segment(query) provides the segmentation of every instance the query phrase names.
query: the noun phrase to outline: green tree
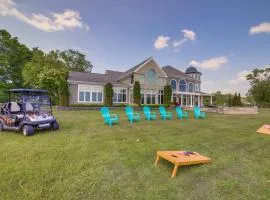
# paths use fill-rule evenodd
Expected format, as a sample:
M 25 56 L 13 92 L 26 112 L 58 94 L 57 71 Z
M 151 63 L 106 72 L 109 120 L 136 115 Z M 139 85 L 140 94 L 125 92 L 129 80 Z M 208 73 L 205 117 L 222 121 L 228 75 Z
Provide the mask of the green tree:
M 241 106 L 242 104 L 241 98 L 241 94 L 239 93 L 238 92 L 238 96 L 237 100 L 238 98 L 237 105 L 237 106 Z
M 164 90 L 164 103 L 165 105 L 170 106 L 171 104 L 172 90 L 171 85 L 165 85 Z
M 104 87 L 105 100 L 104 103 L 106 106 L 112 106 L 113 102 L 113 96 L 114 92 L 113 89 L 113 85 L 111 83 L 107 83 Z
M 141 90 L 139 81 L 135 81 L 133 88 L 133 96 L 134 102 L 138 105 L 140 105 L 141 101 Z
M 216 105 L 219 106 L 223 106 L 225 103 L 225 98 L 223 94 L 219 91 L 218 91 L 214 94 L 214 98 L 213 98 Z
M 249 82 L 251 87 L 250 88 L 247 95 L 249 98 L 250 99 L 254 100 L 259 107 L 266 106 L 270 106 L 270 68 L 269 66 L 263 69 L 256 69 L 252 70 L 252 72 L 246 76 L 246 77 Z
M 237 93 L 235 93 L 232 101 L 232 106 L 237 106 L 238 102 L 238 98 Z
M 66 64 L 69 71 L 86 72 L 91 72 L 93 67 L 93 66 L 90 61 L 87 60 L 85 55 L 78 51 L 77 51 L 70 49 L 69 50 L 61 51 L 57 51 L 57 52 L 64 63 Z
M 32 55 L 30 50 L 24 45 L 20 43 L 16 37 L 13 37 L 5 30 L 0 29 L 0 80 L 1 84 L 0 87 L 3 88 L 17 88 L 22 86 L 23 82 L 23 78 L 22 73 L 24 66 L 27 62 L 31 60 Z
M 37 49 L 33 49 L 33 53 L 32 60 L 25 65 L 23 72 L 24 84 L 29 87 L 36 88 L 40 88 L 48 90 L 52 98 L 53 103 L 61 105 L 67 105 L 68 95 L 68 86 L 67 82 L 68 74 L 68 70 L 65 63 L 59 58 L 56 51 L 52 51 L 47 54 L 43 53 L 41 50 Z
M 232 105 L 232 95 L 230 93 L 228 96 L 228 106 L 231 107 Z

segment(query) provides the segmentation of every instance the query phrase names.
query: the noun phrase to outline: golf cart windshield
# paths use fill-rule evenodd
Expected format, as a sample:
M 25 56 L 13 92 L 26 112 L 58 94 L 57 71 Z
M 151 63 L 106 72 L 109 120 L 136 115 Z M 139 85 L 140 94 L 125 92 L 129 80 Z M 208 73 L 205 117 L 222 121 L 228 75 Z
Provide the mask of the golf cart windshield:
M 10 101 L 16 102 L 20 104 L 24 112 L 52 112 L 51 107 L 51 103 L 50 98 L 47 91 L 45 90 L 22 89 L 15 89 L 9 91 L 10 93 Z

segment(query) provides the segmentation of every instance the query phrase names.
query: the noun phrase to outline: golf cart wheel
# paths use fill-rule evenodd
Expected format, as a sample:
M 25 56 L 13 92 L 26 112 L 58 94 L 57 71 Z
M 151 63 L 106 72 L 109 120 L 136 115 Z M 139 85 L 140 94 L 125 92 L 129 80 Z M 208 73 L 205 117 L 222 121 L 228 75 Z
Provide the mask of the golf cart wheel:
M 22 131 L 23 131 L 23 135 L 26 136 L 30 136 L 34 134 L 34 130 L 33 126 L 29 125 L 24 125 Z
M 59 125 L 56 120 L 54 123 L 53 121 L 51 128 L 52 126 L 52 130 L 58 130 L 59 129 Z
M 4 125 L 2 121 L 0 121 L 0 131 L 3 131 L 4 127 Z

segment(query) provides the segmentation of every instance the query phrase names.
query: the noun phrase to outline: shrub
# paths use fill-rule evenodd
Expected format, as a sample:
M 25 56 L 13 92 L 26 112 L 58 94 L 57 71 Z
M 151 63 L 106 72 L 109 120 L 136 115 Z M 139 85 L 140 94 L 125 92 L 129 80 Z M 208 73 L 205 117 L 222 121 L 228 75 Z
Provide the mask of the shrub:
M 133 95 L 134 103 L 138 105 L 140 105 L 141 97 L 141 90 L 139 81 L 135 81 L 133 88 Z
M 111 83 L 107 83 L 104 87 L 104 97 L 105 97 L 104 101 L 104 105 L 108 106 L 112 106 L 113 102 L 113 93 L 114 95 L 113 86 Z
M 168 106 L 172 105 L 171 104 L 172 90 L 171 85 L 166 85 L 164 88 L 164 104 Z

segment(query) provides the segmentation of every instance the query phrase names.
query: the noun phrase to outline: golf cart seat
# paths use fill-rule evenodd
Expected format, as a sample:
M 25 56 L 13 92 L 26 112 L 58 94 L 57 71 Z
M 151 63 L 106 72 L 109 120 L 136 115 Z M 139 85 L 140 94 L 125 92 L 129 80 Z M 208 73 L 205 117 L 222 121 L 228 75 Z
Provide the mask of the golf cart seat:
M 21 112 L 21 108 L 20 105 L 16 102 L 9 102 L 7 106 L 9 113 L 13 115 L 17 116 L 18 119 L 22 119 L 24 115 L 22 111 Z
M 23 110 L 26 112 L 33 112 L 34 110 L 34 109 L 31 103 L 30 102 L 26 102 L 22 104 Z

